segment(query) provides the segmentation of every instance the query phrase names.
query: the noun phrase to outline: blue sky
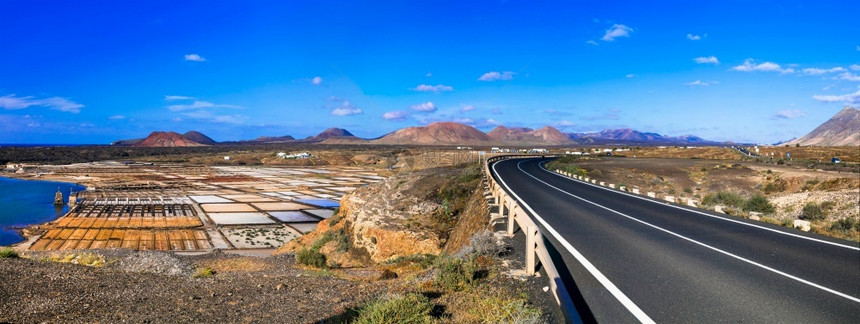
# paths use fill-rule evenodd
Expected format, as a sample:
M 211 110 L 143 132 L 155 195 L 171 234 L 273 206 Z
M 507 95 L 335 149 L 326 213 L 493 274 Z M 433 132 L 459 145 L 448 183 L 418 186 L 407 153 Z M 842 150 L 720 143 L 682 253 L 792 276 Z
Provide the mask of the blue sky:
M 153 130 L 200 131 L 220 141 L 284 135 L 311 136 L 329 127 L 343 127 L 362 137 L 376 137 L 400 128 L 445 120 L 462 122 L 486 131 L 497 125 L 533 127 L 553 126 L 570 133 L 627 127 L 671 135 L 693 134 L 712 140 L 769 143 L 802 136 L 846 106 L 860 104 L 860 3 L 853 1 L 764 1 L 666 2 L 418 1 L 297 2 L 277 1 L 93 1 L 65 2 L 0 0 L 0 143 L 108 143 L 117 139 L 143 137 Z

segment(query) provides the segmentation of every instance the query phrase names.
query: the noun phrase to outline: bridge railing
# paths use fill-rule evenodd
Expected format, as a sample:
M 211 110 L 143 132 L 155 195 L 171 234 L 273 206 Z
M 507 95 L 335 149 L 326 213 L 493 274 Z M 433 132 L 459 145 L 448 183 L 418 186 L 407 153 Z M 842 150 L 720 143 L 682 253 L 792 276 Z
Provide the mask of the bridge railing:
M 571 322 L 580 322 L 569 317 L 577 317 L 575 308 L 569 294 L 547 249 L 545 235 L 533 220 L 520 205 L 521 204 L 495 180 L 490 165 L 495 162 L 506 159 L 530 158 L 552 156 L 544 154 L 530 154 L 526 155 L 502 155 L 486 158 L 483 169 L 489 189 L 498 207 L 499 215 L 507 218 L 507 234 L 512 237 L 518 228 L 526 235 L 526 249 L 525 272 L 529 275 L 535 275 L 538 265 L 542 266 L 549 279 L 549 286 L 552 291 L 556 301 Z

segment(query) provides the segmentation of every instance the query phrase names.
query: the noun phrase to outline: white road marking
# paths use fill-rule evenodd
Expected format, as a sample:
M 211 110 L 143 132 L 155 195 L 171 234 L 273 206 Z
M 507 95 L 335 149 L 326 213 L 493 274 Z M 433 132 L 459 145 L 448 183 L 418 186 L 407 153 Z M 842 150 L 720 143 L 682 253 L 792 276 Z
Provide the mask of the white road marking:
M 625 195 L 656 204 L 667 206 L 713 218 L 757 228 L 773 232 L 780 234 L 831 245 L 838 246 L 844 248 L 860 251 L 860 247 L 857 247 L 810 237 L 800 235 L 758 225 L 713 215 L 699 211 L 657 201 L 636 195 L 595 185 L 590 183 L 555 173 L 545 168 L 540 164 L 541 169 L 553 175 L 571 180 L 615 193 Z
M 618 288 L 589 261 L 580 253 L 563 237 L 551 226 L 545 221 L 507 185 L 501 177 L 498 177 L 501 183 L 513 197 L 536 218 L 555 239 L 559 241 L 568 252 L 582 264 L 589 273 L 593 276 L 638 320 L 643 323 L 656 323 Z M 496 164 L 493 164 L 493 171 L 498 174 L 495 168 Z
M 860 303 L 860 299 L 824 286 L 775 269 L 731 253 L 684 236 L 617 211 L 567 192 L 559 188 L 547 183 L 528 173 L 523 170 L 520 165 L 523 161 L 517 162 L 517 168 L 526 175 L 544 184 L 565 194 L 617 214 L 648 226 L 699 245 L 739 260 L 794 280 L 825 291 L 850 300 L 855 302 Z

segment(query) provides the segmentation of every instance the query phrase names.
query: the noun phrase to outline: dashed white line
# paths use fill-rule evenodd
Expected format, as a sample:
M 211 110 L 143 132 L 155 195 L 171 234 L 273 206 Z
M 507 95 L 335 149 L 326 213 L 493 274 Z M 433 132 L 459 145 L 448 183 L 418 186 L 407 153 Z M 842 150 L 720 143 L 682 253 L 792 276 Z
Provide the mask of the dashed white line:
M 860 299 L 852 296 L 798 277 L 767 266 L 756 262 L 731 253 L 698 241 L 644 221 L 588 200 L 565 191 L 533 176 L 521 168 L 520 164 L 525 161 L 521 161 L 517 163 L 517 168 L 526 175 L 547 186 L 565 194 L 611 212 L 672 235 L 728 256 L 791 279 L 836 295 L 850 300 L 855 302 L 860 303 Z

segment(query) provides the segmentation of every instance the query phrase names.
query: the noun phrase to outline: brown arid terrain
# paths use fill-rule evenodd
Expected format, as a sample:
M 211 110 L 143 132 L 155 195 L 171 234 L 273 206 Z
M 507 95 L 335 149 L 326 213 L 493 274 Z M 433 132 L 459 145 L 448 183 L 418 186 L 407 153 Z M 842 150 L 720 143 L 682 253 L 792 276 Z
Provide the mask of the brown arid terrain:
M 450 166 L 456 159 L 431 159 L 424 150 L 369 151 L 313 153 L 328 165 L 339 164 L 358 175 L 355 165 L 421 164 L 390 172 L 382 165 L 378 172 L 389 172 L 389 179 L 361 187 L 342 197 L 340 209 L 307 234 L 281 248 L 278 254 L 270 257 L 271 249 L 246 249 L 203 251 L 135 251 L 124 248 L 38 251 L 32 249 L 0 250 L 0 277 L 17 279 L 0 281 L 0 310 L 0 322 L 190 322 L 213 321 L 240 322 L 360 322 L 390 308 L 405 310 L 425 322 L 457 323 L 544 322 L 563 322 L 552 295 L 542 289 L 548 284 L 544 278 L 514 274 L 524 256 L 510 252 L 511 239 L 499 237 L 487 230 L 489 213 L 478 163 Z M 147 193 L 172 184 L 171 193 L 194 189 L 178 186 L 177 177 L 184 175 L 201 184 L 216 184 L 226 191 L 255 190 L 252 181 L 270 187 L 252 176 L 260 171 L 296 172 L 300 169 L 272 169 L 268 153 L 254 162 L 271 166 L 256 169 L 242 166 L 207 167 L 202 163 L 215 158 L 201 153 L 182 157 L 186 160 L 200 159 L 201 165 L 184 164 L 124 165 L 109 162 L 86 166 L 73 175 L 70 170 L 42 177 L 79 179 L 91 186 L 106 188 L 106 184 L 142 185 Z M 237 192 L 223 198 L 246 199 L 250 194 Z M 31 176 L 42 168 L 34 167 L 23 175 Z M 319 181 L 335 180 L 321 175 Z M 161 156 L 151 160 L 177 158 Z M 256 153 L 247 153 L 248 162 Z M 445 157 L 432 151 L 430 156 Z M 255 199 L 272 199 L 255 195 Z
M 601 157 L 597 158 L 566 158 L 549 167 L 567 167 L 574 173 L 583 174 L 600 181 L 639 190 L 642 195 L 652 191 L 658 198 L 671 195 L 686 205 L 688 199 L 694 200 L 699 208 L 713 209 L 713 205 L 723 205 L 725 211 L 740 217 L 750 217 L 757 208 L 750 208 L 746 201 L 757 195 L 765 197 L 771 207 L 763 207 L 761 221 L 794 227 L 794 220 L 811 221 L 811 231 L 860 242 L 860 167 L 854 164 L 831 171 L 811 169 L 796 165 L 730 160 Z

